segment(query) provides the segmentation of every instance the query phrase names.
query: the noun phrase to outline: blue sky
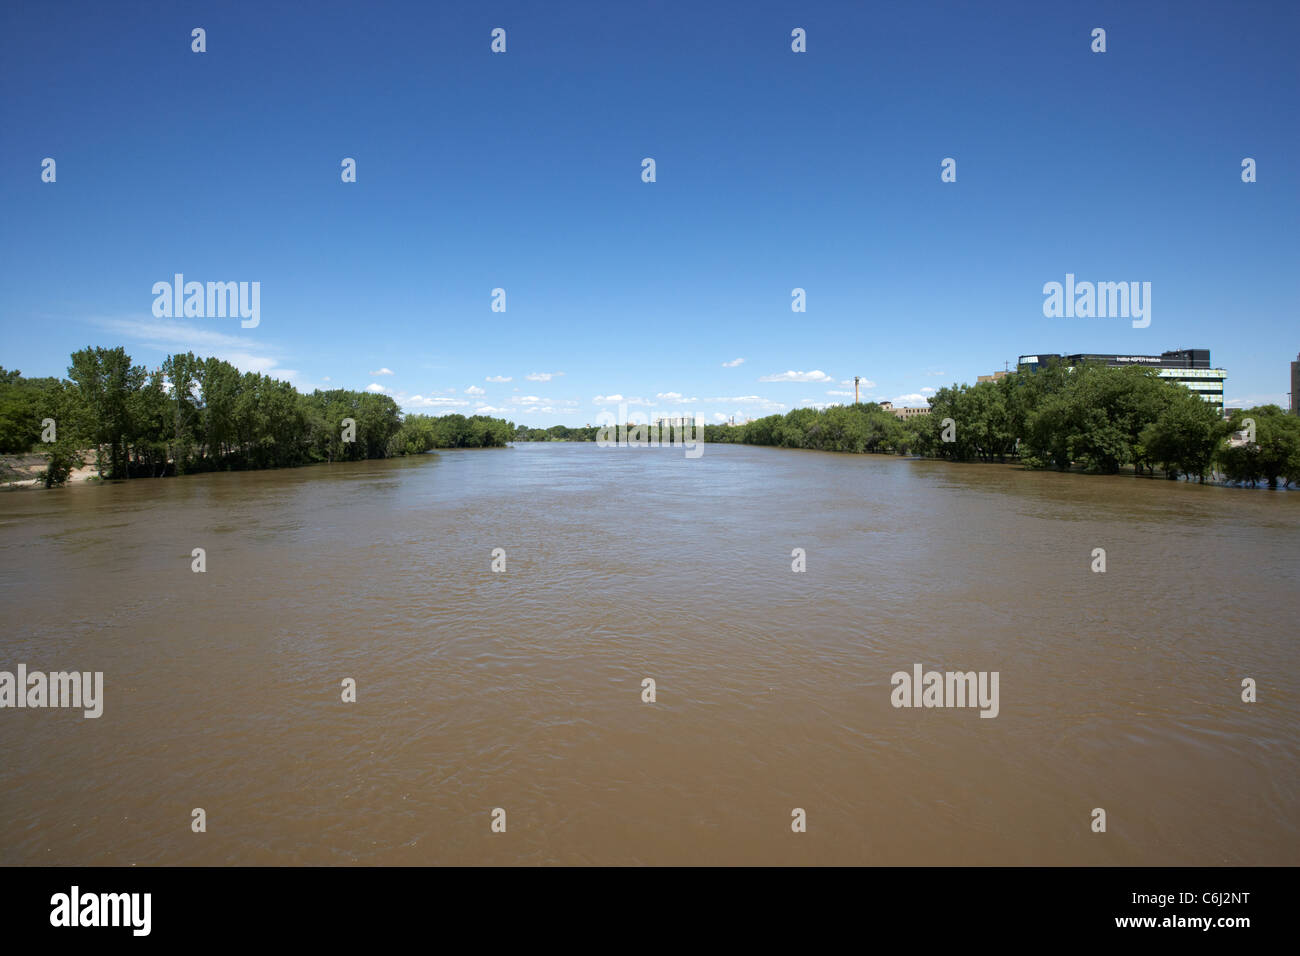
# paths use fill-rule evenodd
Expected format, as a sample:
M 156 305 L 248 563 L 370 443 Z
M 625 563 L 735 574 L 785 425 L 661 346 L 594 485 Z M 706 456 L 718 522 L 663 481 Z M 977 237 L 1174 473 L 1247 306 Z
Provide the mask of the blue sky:
M 1227 372 L 1227 404 L 1285 403 L 1290 362 L 1300 350 L 1296 304 L 1300 5 L 1289 3 L 996 3 L 996 14 L 969 3 L 319 3 L 305 11 L 265 3 L 71 4 L 6 4 L 0 16 L 0 364 L 31 375 L 64 374 L 74 348 L 120 344 L 151 368 L 169 351 L 195 350 L 311 387 L 384 388 L 409 411 L 489 411 L 525 424 L 583 424 L 633 398 L 632 411 L 747 417 L 845 399 L 855 373 L 871 383 L 863 397 L 920 405 L 931 389 L 1000 369 L 1022 353 L 1206 348 Z M 1151 325 L 1137 330 L 1124 318 L 1044 318 L 1042 286 L 1069 273 L 1081 280 L 1151 282 Z M 260 325 L 245 330 L 235 318 L 155 318 L 152 285 L 178 273 L 193 281 L 260 281 Z M 342 158 L 356 158 L 357 183 L 340 182 Z M 489 51 L 493 27 L 507 30 L 506 54 Z M 207 53 L 191 52 L 191 28 L 207 30 Z M 940 161 L 957 160 L 957 182 L 940 182 Z M 1241 182 L 1242 158 L 1256 159 L 1258 182 Z M 807 30 L 807 53 L 790 51 L 793 28 Z M 42 158 L 57 160 L 57 182 L 41 182 Z M 1106 29 L 1107 52 L 1091 52 L 1093 27 Z M 657 182 L 641 182 L 642 158 L 655 158 Z M 790 311 L 794 287 L 806 289 L 807 312 Z M 506 289 L 506 312 L 490 311 L 492 289 Z

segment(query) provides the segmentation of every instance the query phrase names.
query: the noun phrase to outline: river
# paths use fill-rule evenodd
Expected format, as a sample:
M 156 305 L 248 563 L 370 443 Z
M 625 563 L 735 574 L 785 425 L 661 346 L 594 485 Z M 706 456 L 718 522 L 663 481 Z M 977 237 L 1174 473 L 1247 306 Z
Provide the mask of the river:
M 0 709 L 0 864 L 1300 864 L 1300 649 L 1300 494 L 865 456 L 709 444 L 697 460 L 672 450 L 553 443 L 279 470 L 0 493 L 1 670 L 103 672 L 103 716 L 71 709 Z M 997 717 L 985 720 L 976 708 L 893 707 L 891 674 L 924 669 L 999 673 Z M 1242 679 L 1256 681 L 1258 702 L 1242 702 Z M 356 702 L 342 701 L 343 679 L 356 681 Z M 1106 832 L 1093 832 L 1094 808 L 1106 810 Z M 206 832 L 192 831 L 193 809 L 205 810 Z M 792 832 L 794 809 L 805 811 L 807 832 Z M 206 571 L 193 572 L 193 549 L 204 548 Z M 1106 572 L 1093 572 L 1095 548 L 1105 549 Z M 494 809 L 505 810 L 505 832 L 492 832 Z M 643 702 L 643 679 L 655 680 L 655 702 Z

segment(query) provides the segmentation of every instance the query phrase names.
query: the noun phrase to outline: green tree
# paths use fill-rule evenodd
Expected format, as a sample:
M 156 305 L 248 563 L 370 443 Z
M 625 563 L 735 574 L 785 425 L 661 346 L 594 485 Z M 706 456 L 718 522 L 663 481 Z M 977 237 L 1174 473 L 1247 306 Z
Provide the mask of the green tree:
M 1228 480 L 1253 484 L 1263 481 L 1273 489 L 1280 483 L 1285 487 L 1294 482 L 1300 483 L 1300 417 L 1287 414 L 1275 404 L 1253 408 L 1240 413 L 1234 413 L 1231 428 L 1242 429 L 1246 418 L 1255 422 L 1255 441 L 1232 445 L 1219 451 L 1218 461 Z
M 65 484 L 71 475 L 72 471 L 82 466 L 84 461 L 77 448 L 76 442 L 70 439 L 60 439 L 48 446 L 47 467 L 37 476 L 47 489 Z
M 1190 392 L 1174 393 L 1171 400 L 1156 420 L 1144 428 L 1136 445 L 1139 455 L 1160 466 L 1171 479 L 1183 475 L 1204 481 L 1231 426 L 1223 420 L 1216 408 Z
M 201 423 L 201 406 L 202 396 L 200 381 L 204 363 L 190 352 L 169 356 L 163 363 L 161 370 L 171 387 L 168 396 L 170 401 L 172 426 L 171 431 L 170 456 L 175 464 L 176 474 L 182 474 L 187 470 L 192 459 L 196 455 Z
M 114 478 L 127 477 L 128 444 L 132 431 L 131 412 L 131 396 L 144 385 L 146 373 L 142 366 L 134 366 L 121 346 L 111 349 L 88 347 L 72 354 L 68 374 L 77 391 L 76 414 L 76 431 L 87 438 L 96 448 L 97 466 L 101 475 Z M 108 450 L 106 469 L 104 450 L 105 446 Z

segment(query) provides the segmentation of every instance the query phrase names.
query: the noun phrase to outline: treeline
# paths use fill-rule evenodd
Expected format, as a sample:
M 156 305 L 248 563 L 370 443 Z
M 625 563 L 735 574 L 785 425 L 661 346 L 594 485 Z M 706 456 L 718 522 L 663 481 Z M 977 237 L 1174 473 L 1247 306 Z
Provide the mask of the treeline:
M 599 426 L 569 427 L 562 425 L 556 425 L 545 429 L 520 425 L 514 432 L 513 441 L 520 442 L 535 442 L 558 441 L 581 442 L 596 441 Z
M 59 484 L 81 463 L 83 450 L 92 449 L 101 477 L 114 479 L 181 474 L 189 472 L 284 467 L 324 461 L 358 460 L 419 453 L 436 448 L 504 445 L 516 431 L 512 422 L 484 417 L 403 415 L 390 396 L 339 389 L 301 394 L 291 384 L 254 372 L 241 372 L 227 362 L 188 353 L 172 355 L 153 371 L 134 364 L 123 348 L 84 348 L 72 355 L 67 379 L 24 379 L 19 372 L 0 369 L 0 454 L 39 451 L 50 456 L 45 484 Z
M 477 415 L 467 417 L 459 414 L 451 414 L 443 416 L 406 415 L 397 438 L 398 454 L 415 454 L 435 448 L 459 448 L 502 447 L 514 439 L 515 425 L 506 420 Z
M 908 454 L 917 449 L 918 436 L 910 421 L 905 422 L 873 402 L 849 405 L 835 405 L 822 410 L 807 408 L 796 409 L 784 415 L 774 414 L 740 426 L 707 425 L 703 428 L 706 442 L 737 443 L 851 453 L 885 453 Z
M 1071 370 L 1056 363 L 1033 373 L 1019 373 L 991 382 L 941 388 L 930 401 L 931 414 L 903 420 L 871 403 L 816 410 L 799 409 L 736 427 L 706 426 L 706 440 L 834 451 L 915 454 L 958 461 L 1018 461 L 1031 468 L 1082 469 L 1091 473 L 1113 474 L 1130 465 L 1136 472 L 1202 480 L 1216 472 L 1227 480 L 1274 487 L 1300 481 L 1300 419 L 1273 405 L 1233 411 L 1230 419 L 1181 384 L 1163 379 L 1151 368 L 1083 365 Z M 1254 440 L 1229 441 L 1230 436 L 1246 428 L 1246 418 L 1254 421 Z

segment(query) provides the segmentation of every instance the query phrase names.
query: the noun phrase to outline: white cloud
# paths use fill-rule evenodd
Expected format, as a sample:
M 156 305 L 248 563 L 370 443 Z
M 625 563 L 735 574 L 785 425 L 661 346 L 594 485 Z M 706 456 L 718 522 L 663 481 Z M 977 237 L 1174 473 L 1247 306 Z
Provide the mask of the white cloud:
M 738 358 L 731 361 L 722 363 L 722 367 L 737 367 L 743 363 L 746 360 L 742 357 L 743 358 Z
M 728 421 L 728 416 L 724 414 L 719 412 L 713 413 L 713 417 L 715 421 L 720 423 Z
M 920 389 L 920 392 L 924 394 L 932 394 L 936 392 L 936 389 L 927 386 Z
M 1285 394 L 1278 393 L 1274 394 L 1258 394 L 1239 397 L 1225 400 L 1225 407 L 1232 408 L 1246 409 L 1271 404 L 1277 405 L 1284 409 L 1288 407 Z
M 477 386 L 470 386 L 464 390 L 467 395 L 481 395 L 485 394 L 485 390 Z
M 387 393 L 389 389 L 377 383 L 371 383 L 366 387 L 365 391 L 376 393 Z
M 394 372 L 386 367 L 383 367 L 378 370 L 372 370 L 369 374 L 373 376 L 386 375 L 394 375 Z
M 525 376 L 526 380 L 538 382 L 549 382 L 555 377 L 563 376 L 564 372 L 549 373 L 541 372 L 535 372 Z
M 855 393 L 849 391 L 841 390 L 827 390 L 826 394 L 833 396 L 844 396 L 846 397 L 851 396 Z
M 920 393 L 911 393 L 903 395 L 897 396 L 890 400 L 895 406 L 912 404 L 919 405 L 927 405 L 927 396 Z
M 416 395 L 408 397 L 399 394 L 393 397 L 403 409 L 414 408 L 426 409 L 431 408 L 445 409 L 450 408 L 460 408 L 470 405 L 468 401 L 437 396 L 428 396 Z
M 275 355 L 277 348 L 255 335 L 246 336 L 230 334 L 190 325 L 181 320 L 158 321 L 153 319 L 91 318 L 90 323 L 129 341 L 164 354 L 192 351 L 202 357 L 214 357 L 227 362 L 244 372 L 254 372 L 292 383 L 297 389 L 309 392 L 317 386 L 303 381 L 298 370 L 282 367 Z
M 640 405 L 648 407 L 654 404 L 640 397 L 624 397 L 623 395 L 615 393 L 610 395 L 598 395 L 593 398 L 593 403 L 598 404 L 617 404 Z
M 512 381 L 512 376 L 503 376 L 498 375 L 494 376 L 487 376 L 484 381 L 498 383 L 503 383 Z
M 656 399 L 672 402 L 691 403 L 698 401 L 696 397 L 685 398 L 682 393 L 673 392 L 656 393 Z
M 872 389 L 877 387 L 877 383 L 865 378 L 858 383 L 862 389 Z M 855 385 L 853 379 L 847 379 L 839 382 L 840 385 L 849 386 Z
M 497 407 L 485 404 L 481 404 L 475 407 L 475 414 L 494 415 L 509 414 L 510 410 L 506 408 Z
M 706 402 L 727 405 L 740 405 L 753 406 L 762 411 L 773 412 L 784 410 L 787 406 L 783 403 L 777 402 L 755 395 L 747 396 L 719 397 L 703 399 Z
M 785 372 L 761 377 L 759 382 L 792 382 L 811 383 L 832 382 L 833 378 L 820 370 L 814 370 L 806 372 L 789 370 Z

